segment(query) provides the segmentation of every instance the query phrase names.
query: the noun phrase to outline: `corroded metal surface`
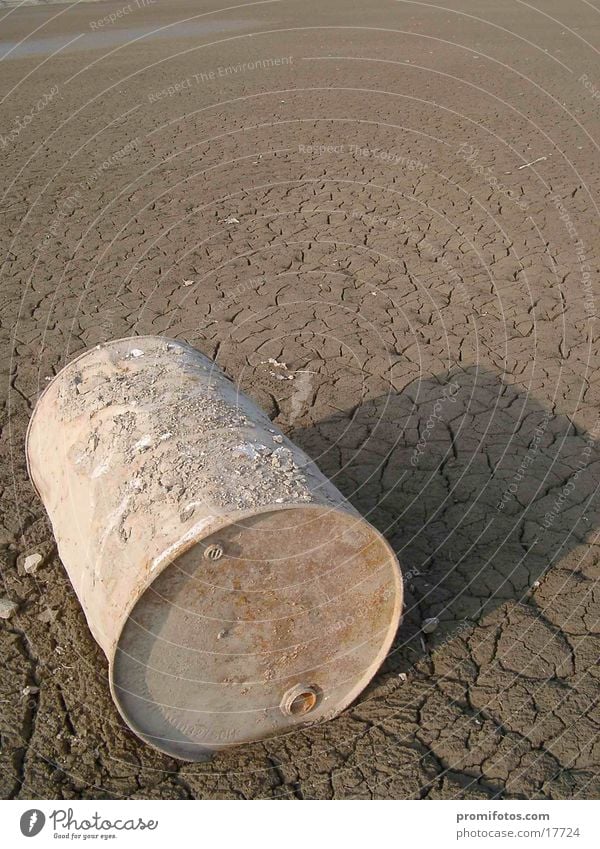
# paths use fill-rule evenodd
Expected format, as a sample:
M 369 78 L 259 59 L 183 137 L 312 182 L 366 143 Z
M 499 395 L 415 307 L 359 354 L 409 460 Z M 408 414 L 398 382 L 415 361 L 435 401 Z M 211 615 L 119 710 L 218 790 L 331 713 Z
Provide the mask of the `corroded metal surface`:
M 361 519 L 311 461 L 203 355 L 184 344 L 160 337 L 137 337 L 99 346 L 65 367 L 39 400 L 30 426 L 27 449 L 30 474 L 50 515 L 61 555 L 93 633 L 110 660 L 112 692 L 126 721 L 153 746 L 191 760 L 210 749 L 276 734 L 294 725 L 335 715 L 365 686 L 387 651 L 399 619 L 401 599 L 399 572 L 394 554 L 377 532 Z M 280 707 L 287 691 L 299 687 L 298 700 L 288 712 Z

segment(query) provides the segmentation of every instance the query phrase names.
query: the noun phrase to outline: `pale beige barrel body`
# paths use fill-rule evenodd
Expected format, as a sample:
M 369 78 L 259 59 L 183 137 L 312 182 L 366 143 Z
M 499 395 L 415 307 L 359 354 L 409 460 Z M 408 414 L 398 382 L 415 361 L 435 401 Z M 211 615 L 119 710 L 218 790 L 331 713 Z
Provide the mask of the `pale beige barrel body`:
M 208 751 L 285 732 L 298 725 L 333 717 L 358 695 L 386 656 L 398 624 L 402 601 L 400 572 L 394 554 L 380 535 L 356 513 L 310 459 L 222 374 L 213 362 L 188 345 L 161 337 L 135 337 L 95 347 L 67 365 L 45 390 L 34 411 L 27 438 L 29 473 L 50 517 L 60 554 L 94 636 L 109 659 L 111 691 L 124 719 L 146 742 L 179 758 L 198 760 Z

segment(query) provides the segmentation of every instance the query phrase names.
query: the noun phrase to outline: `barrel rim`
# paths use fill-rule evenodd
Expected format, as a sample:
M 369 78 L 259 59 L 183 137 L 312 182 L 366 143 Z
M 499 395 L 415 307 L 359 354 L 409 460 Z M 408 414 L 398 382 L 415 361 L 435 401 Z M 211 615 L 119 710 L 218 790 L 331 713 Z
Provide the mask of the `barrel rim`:
M 221 530 L 245 519 L 291 509 L 332 511 L 346 518 L 360 521 L 383 547 L 392 571 L 394 583 L 394 608 L 388 629 L 379 649 L 365 673 L 350 690 L 330 718 L 336 717 L 356 699 L 376 674 L 389 652 L 402 619 L 404 596 L 404 586 L 401 566 L 394 550 L 384 535 L 350 505 L 348 509 L 328 503 L 313 503 L 270 504 L 262 508 L 216 517 L 216 521 L 197 536 L 187 541 L 177 549 L 154 571 L 148 573 L 148 579 L 124 613 L 121 626 L 113 643 L 108 661 L 109 667 L 109 687 L 114 702 L 122 718 L 137 736 L 155 749 L 177 759 L 192 762 L 194 761 L 173 753 L 173 750 L 159 745 L 154 738 L 147 736 L 123 709 L 116 691 L 114 682 L 115 660 L 123 632 L 135 607 L 160 575 L 181 556 L 204 539 Z M 253 745 L 265 737 L 243 743 L 239 741 L 219 746 L 203 747 L 198 743 L 198 754 L 204 755 L 224 750 L 237 745 Z M 280 736 L 292 733 L 311 723 L 307 722 L 292 726 Z

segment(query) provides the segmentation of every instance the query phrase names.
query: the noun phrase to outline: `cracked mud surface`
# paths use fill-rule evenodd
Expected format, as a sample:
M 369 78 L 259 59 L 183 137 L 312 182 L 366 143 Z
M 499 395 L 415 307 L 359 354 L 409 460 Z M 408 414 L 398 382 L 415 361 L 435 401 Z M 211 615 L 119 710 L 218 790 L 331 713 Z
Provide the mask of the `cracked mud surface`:
M 31 7 L 12 12 L 2 21 L 3 78 L 2 318 L 3 348 L 1 595 L 19 604 L 15 614 L 1 620 L 0 795 L 12 798 L 597 798 L 600 792 L 598 731 L 600 461 L 597 228 L 598 14 L 589 3 L 512 4 L 451 0 L 442 7 L 413 3 L 275 2 L 215 14 L 216 4 L 175 1 L 135 13 L 99 30 L 90 26 L 119 3 Z M 392 543 L 405 572 L 406 614 L 392 652 L 372 684 L 342 716 L 322 726 L 221 754 L 208 764 L 182 764 L 150 750 L 125 728 L 109 696 L 105 658 L 93 639 L 56 551 L 46 515 L 27 478 L 23 449 L 27 422 L 44 382 L 77 353 L 106 339 L 159 333 L 187 341 L 218 362 Z M 44 558 L 33 572 L 25 572 L 25 558 L 36 551 Z M 435 616 L 440 626 L 424 635 L 421 623 Z

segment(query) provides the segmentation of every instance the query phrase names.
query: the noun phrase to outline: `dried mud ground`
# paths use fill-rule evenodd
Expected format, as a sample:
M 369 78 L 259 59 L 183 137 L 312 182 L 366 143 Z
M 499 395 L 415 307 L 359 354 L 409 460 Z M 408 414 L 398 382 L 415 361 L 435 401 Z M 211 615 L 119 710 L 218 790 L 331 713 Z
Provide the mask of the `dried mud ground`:
M 598 702 L 600 465 L 597 224 L 600 13 L 589 3 L 568 0 L 404 2 L 255 2 L 219 11 L 214 2 L 101 3 L 1 9 L 2 283 L 2 597 L 19 605 L 1 624 L 1 795 L 22 798 L 598 798 L 600 752 Z M 322 726 L 223 753 L 209 763 L 184 764 L 152 751 L 126 730 L 109 696 L 106 660 L 91 637 L 26 471 L 23 440 L 33 406 L 47 379 L 75 354 L 99 342 L 134 334 L 163 334 L 188 341 L 217 361 L 312 456 L 346 496 L 385 534 L 399 555 L 406 581 L 406 613 L 392 652 L 370 687 L 344 715 Z M 284 380 L 268 359 L 286 362 L 293 379 Z M 23 569 L 27 555 L 43 556 L 34 572 Z M 436 631 L 423 634 L 422 622 L 437 616 Z M 119 8 L 120 18 L 97 23 Z

